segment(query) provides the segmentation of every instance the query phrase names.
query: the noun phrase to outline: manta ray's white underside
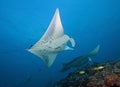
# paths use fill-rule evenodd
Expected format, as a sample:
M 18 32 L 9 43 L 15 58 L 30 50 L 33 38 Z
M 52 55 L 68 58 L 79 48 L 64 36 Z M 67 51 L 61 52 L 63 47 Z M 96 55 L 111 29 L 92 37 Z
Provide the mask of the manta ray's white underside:
M 52 20 L 47 30 L 40 40 L 36 43 L 29 49 L 27 50 L 30 52 L 36 55 L 42 59 L 46 64 L 49 68 L 52 65 L 58 53 L 59 52 L 63 50 L 68 50 L 73 49 L 67 46 L 67 42 L 70 41 L 72 45 L 73 48 L 75 46 L 75 42 L 74 39 L 69 37 L 68 35 L 64 34 L 63 28 L 62 25 L 60 18 L 59 11 L 59 9 L 57 8 Z

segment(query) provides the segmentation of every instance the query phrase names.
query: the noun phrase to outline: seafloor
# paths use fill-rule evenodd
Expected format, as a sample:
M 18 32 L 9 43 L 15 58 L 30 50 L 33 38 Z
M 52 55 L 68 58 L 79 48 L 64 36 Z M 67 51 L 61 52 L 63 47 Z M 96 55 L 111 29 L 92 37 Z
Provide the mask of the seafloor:
M 77 69 L 76 71 L 69 73 L 69 75 L 63 79 L 55 83 L 54 87 L 120 87 L 120 60 L 113 62 L 109 61 L 105 63 L 93 63 L 92 65 L 88 65 L 85 67 L 81 69 Z

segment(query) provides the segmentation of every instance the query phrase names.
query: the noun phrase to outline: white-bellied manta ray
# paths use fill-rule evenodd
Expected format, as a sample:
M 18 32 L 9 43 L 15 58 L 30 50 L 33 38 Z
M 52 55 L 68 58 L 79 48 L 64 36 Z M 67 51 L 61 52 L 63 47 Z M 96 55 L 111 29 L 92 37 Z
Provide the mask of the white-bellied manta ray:
M 52 65 L 55 60 L 58 53 L 59 52 L 63 50 L 70 50 L 74 49 L 70 47 L 68 45 L 67 47 L 67 42 L 70 41 L 72 45 L 73 48 L 75 46 L 75 42 L 74 39 L 65 34 L 64 33 L 63 27 L 61 21 L 59 11 L 59 9 L 57 8 L 55 13 L 50 24 L 49 25 L 46 31 L 40 40 L 37 41 L 39 42 L 37 42 L 30 48 L 27 50 L 30 52 L 41 58 L 46 64 L 49 68 Z

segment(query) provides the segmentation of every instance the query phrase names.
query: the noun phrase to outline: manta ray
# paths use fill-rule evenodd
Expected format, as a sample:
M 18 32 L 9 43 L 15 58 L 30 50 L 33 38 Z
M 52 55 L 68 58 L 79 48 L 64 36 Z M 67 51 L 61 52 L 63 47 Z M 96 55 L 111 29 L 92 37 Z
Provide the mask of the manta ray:
M 57 8 L 53 17 L 50 24 L 49 25 L 46 31 L 40 40 L 37 41 L 33 46 L 28 49 L 28 51 L 41 58 L 49 68 L 52 65 L 55 60 L 57 55 L 60 51 L 67 50 L 73 50 L 74 45 L 75 47 L 75 43 L 74 39 L 65 34 L 64 33 L 63 27 L 61 21 L 60 16 L 59 9 Z M 68 40 L 69 42 L 70 40 L 72 47 L 69 47 L 67 44 Z
M 91 62 L 91 57 L 95 56 L 99 51 L 100 45 L 97 45 L 96 48 L 95 48 L 90 52 L 82 56 L 79 56 L 74 59 L 71 61 L 67 63 L 63 63 L 63 66 L 61 70 L 63 72 L 68 70 L 72 68 L 73 68 L 77 67 L 76 68 L 80 67 L 85 64 L 87 64 L 90 60 Z

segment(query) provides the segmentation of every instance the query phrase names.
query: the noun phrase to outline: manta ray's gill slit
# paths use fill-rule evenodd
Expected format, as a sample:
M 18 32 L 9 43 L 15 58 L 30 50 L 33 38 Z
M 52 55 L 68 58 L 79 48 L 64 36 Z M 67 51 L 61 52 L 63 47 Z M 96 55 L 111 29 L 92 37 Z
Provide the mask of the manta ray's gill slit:
M 62 47 L 56 47 L 55 49 L 57 50 L 61 48 Z

